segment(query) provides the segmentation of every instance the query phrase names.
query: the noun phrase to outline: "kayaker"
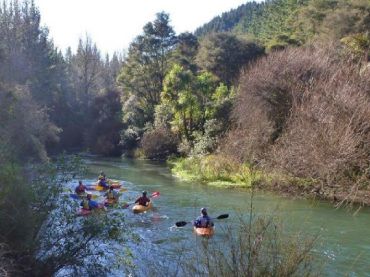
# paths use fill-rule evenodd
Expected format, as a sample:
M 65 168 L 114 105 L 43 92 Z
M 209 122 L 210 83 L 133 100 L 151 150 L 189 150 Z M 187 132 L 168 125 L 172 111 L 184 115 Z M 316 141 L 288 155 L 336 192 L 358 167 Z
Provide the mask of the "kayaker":
M 208 216 L 206 208 L 202 208 L 201 210 L 201 214 L 193 223 L 194 227 L 199 228 L 204 228 L 213 227 L 214 225 L 214 224 L 211 218 Z
M 82 181 L 78 181 L 79 184 L 78 185 L 75 189 L 75 193 L 79 195 L 82 194 L 84 194 L 86 189 L 87 188 L 83 185 Z
M 144 191 L 142 192 L 142 196 L 138 198 L 135 202 L 135 203 L 139 203 L 138 204 L 143 206 L 147 206 L 150 201 L 150 200 L 147 196 L 146 197 L 147 193 L 148 192 Z
M 109 191 L 105 193 L 105 198 L 106 196 L 107 200 L 114 200 L 116 203 L 118 200 L 119 196 L 117 192 L 113 189 L 113 186 L 110 186 L 109 189 Z
M 98 180 L 105 179 L 106 177 L 105 173 L 102 171 L 101 171 L 98 177 Z
M 107 189 L 109 188 L 109 185 L 107 183 L 106 177 L 104 173 L 105 172 L 101 172 L 99 176 L 98 177 L 98 185 L 103 187 Z
M 90 198 L 92 198 L 91 194 L 88 194 L 86 199 L 83 199 L 83 200 L 80 205 L 83 209 L 87 210 L 91 210 L 95 209 L 100 208 L 99 204 L 95 201 Z

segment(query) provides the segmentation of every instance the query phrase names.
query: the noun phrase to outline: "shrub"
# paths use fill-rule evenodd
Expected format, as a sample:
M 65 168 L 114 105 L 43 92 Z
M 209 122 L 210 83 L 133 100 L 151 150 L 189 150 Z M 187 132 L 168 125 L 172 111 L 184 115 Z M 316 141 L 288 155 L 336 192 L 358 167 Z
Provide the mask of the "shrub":
M 166 159 L 169 155 L 177 153 L 177 149 L 178 141 L 177 137 L 167 129 L 163 127 L 160 127 L 153 130 L 147 131 L 144 135 L 141 142 L 141 147 L 145 156 L 150 159 L 159 160 Z
M 296 176 L 316 178 L 328 184 L 340 182 L 351 184 L 363 178 L 369 166 L 370 154 L 370 92 L 369 71 L 359 74 L 359 68 L 339 52 L 335 51 L 334 45 L 313 45 L 309 47 L 297 49 L 289 49 L 271 54 L 266 58 L 259 60 L 256 65 L 245 72 L 240 81 L 240 91 L 233 112 L 233 117 L 237 127 L 229 133 L 224 149 L 228 153 L 237 157 L 242 161 L 251 161 L 281 169 Z

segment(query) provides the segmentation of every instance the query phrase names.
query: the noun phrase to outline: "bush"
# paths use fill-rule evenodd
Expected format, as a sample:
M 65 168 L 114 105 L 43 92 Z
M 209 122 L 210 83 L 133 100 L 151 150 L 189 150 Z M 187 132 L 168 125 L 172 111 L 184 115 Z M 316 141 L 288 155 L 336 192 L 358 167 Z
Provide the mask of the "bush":
M 328 184 L 340 183 L 345 184 L 353 184 L 359 180 L 367 182 L 364 177 L 369 167 L 370 153 L 370 92 L 369 71 L 360 74 L 358 66 L 336 51 L 334 45 L 314 45 L 306 48 L 286 50 L 272 54 L 258 62 L 255 66 L 244 73 L 240 81 L 240 91 L 234 108 L 233 115 L 237 128 L 230 132 L 224 150 L 242 161 L 256 162 L 280 169 L 296 176 L 314 178 Z
M 177 153 L 177 149 L 178 141 L 177 137 L 167 129 L 163 127 L 160 127 L 153 130 L 147 131 L 144 135 L 141 142 L 141 147 L 145 156 L 150 159 L 159 160 L 166 159 L 169 155 Z

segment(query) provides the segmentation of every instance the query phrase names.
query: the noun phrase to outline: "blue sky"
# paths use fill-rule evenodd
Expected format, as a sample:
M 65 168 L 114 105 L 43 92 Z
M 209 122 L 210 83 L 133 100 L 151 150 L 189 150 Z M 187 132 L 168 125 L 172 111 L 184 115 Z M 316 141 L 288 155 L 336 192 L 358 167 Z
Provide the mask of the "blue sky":
M 211 20 L 213 17 L 247 2 L 249 0 L 188 0 L 184 1 L 176 0 L 35 0 L 36 5 L 40 8 L 42 24 L 47 26 L 55 43 L 59 48 L 64 49 L 71 45 L 73 50 L 76 48 L 79 38 L 89 34 L 102 52 L 111 54 L 115 51 L 121 51 L 127 48 L 132 39 L 142 32 L 142 27 L 148 22 L 154 20 L 157 12 L 164 11 L 170 13 L 171 23 L 177 34 L 186 31 L 192 32 L 199 26 Z

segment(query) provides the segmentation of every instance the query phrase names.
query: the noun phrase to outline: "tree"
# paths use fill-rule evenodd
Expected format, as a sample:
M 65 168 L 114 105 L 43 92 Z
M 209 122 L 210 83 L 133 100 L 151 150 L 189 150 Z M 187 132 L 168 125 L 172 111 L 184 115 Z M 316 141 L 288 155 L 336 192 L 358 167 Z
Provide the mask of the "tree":
M 177 38 L 177 44 L 173 52 L 173 57 L 174 63 L 177 63 L 185 68 L 190 70 L 195 73 L 197 70 L 197 66 L 195 63 L 195 58 L 198 51 L 199 45 L 199 43 L 197 37 L 192 34 L 188 32 L 187 32 L 180 34 Z
M 86 138 L 86 145 L 91 152 L 99 154 L 116 156 L 121 154 L 119 143 L 120 141 L 120 132 L 123 127 L 122 124 L 122 115 L 121 117 L 122 107 L 120 101 L 120 96 L 118 92 L 114 90 L 108 90 L 107 92 L 96 97 L 95 97 L 89 112 L 90 112 L 89 117 L 91 121 L 87 129 Z
M 171 124 L 173 129 L 183 135 L 187 141 L 191 142 L 194 139 L 193 132 L 197 130 L 204 134 L 204 124 L 211 114 L 212 106 L 212 96 L 216 89 L 219 80 L 209 72 L 203 72 L 198 75 L 194 75 L 190 70 L 186 69 L 176 63 L 167 75 L 164 82 L 164 89 L 162 95 L 162 104 L 158 107 L 171 107 L 172 120 Z M 159 110 L 157 110 L 157 115 L 161 114 Z
M 195 123 L 195 119 L 199 117 L 201 112 L 199 104 L 196 97 L 193 93 L 194 76 L 191 71 L 185 69 L 179 65 L 175 64 L 166 77 L 164 84 L 164 89 L 162 95 L 162 101 L 169 104 L 172 108 L 174 118 L 171 126 L 177 131 L 184 135 L 187 141 L 192 141 L 192 133 Z
M 231 85 L 238 77 L 241 67 L 247 64 L 263 54 L 264 52 L 263 48 L 252 42 L 247 42 L 230 33 L 216 33 L 208 36 L 200 43 L 200 47 L 196 59 L 197 65 L 203 69 L 211 72 L 220 78 L 226 85 Z
M 101 81 L 100 77 L 100 73 L 102 65 L 100 54 L 95 44 L 94 44 L 89 36 L 86 36 L 84 40 L 80 39 L 76 55 L 73 56 L 71 61 L 72 69 L 71 73 L 74 78 L 74 89 L 76 93 L 76 99 L 85 105 L 89 105 L 90 101 L 92 100 L 93 96 L 98 94 L 100 87 Z
M 162 84 L 166 74 L 169 69 L 169 64 L 171 52 L 176 42 L 175 34 L 172 28 L 169 24 L 169 15 L 161 11 L 157 16 L 155 20 L 146 24 L 143 29 L 143 34 L 138 36 L 130 45 L 127 59 L 124 62 L 122 70 L 118 78 L 118 84 L 122 87 L 124 95 L 124 101 L 131 101 L 134 95 L 136 108 L 143 113 L 144 118 L 144 122 L 153 122 L 154 112 L 155 106 L 160 102 L 160 94 L 162 90 Z M 142 122 L 138 122 L 133 124 L 142 128 Z

